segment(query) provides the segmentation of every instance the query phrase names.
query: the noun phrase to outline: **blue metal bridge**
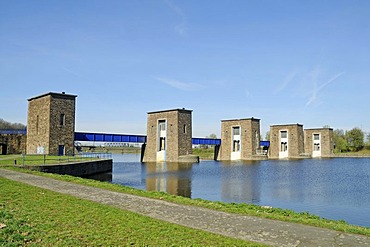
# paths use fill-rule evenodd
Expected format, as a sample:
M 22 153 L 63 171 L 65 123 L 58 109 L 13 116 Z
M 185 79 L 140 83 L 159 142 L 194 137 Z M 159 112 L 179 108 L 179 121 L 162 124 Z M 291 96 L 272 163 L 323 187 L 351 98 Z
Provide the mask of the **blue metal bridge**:
M 118 142 L 141 143 L 146 143 L 147 141 L 147 137 L 143 135 L 139 135 L 119 134 L 95 133 L 79 132 L 75 132 L 75 141 L 79 141 L 102 142 Z M 220 145 L 221 143 L 221 139 L 203 138 L 192 138 L 192 144 L 197 145 Z
M 98 133 L 76 132 L 75 133 L 75 141 L 79 141 L 102 142 L 118 142 L 141 143 L 146 143 L 148 138 L 144 135 L 117 134 Z M 192 138 L 192 144 L 195 145 L 221 145 L 221 139 L 205 138 Z M 271 142 L 267 141 L 260 141 L 260 146 L 269 147 Z
M 118 134 L 97 133 L 77 132 L 75 132 L 74 137 L 75 141 L 80 141 L 101 142 L 120 142 L 141 143 L 146 143 L 147 137 L 143 135 L 138 135 Z

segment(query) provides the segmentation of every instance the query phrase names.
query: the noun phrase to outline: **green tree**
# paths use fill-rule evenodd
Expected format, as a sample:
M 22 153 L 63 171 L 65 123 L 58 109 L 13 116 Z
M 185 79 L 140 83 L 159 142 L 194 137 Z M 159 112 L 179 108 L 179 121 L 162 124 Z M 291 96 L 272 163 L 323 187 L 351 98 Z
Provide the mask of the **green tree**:
M 352 151 L 359 151 L 364 148 L 364 133 L 360 128 L 356 127 L 351 130 L 346 132 L 346 137 L 349 149 Z
M 0 129 L 15 129 L 17 130 L 24 129 L 26 126 L 20 123 L 11 123 L 4 120 L 0 118 Z
M 270 141 L 270 131 L 267 131 L 265 135 L 265 140 Z
M 365 134 L 366 138 L 366 142 L 365 143 L 366 149 L 370 150 L 370 132 L 369 132 Z
M 211 134 L 206 138 L 217 139 L 217 135 L 213 133 Z
M 335 146 L 335 151 L 336 153 L 347 152 L 348 150 L 347 142 L 345 133 L 344 131 L 340 129 L 337 129 L 333 131 L 333 138 Z

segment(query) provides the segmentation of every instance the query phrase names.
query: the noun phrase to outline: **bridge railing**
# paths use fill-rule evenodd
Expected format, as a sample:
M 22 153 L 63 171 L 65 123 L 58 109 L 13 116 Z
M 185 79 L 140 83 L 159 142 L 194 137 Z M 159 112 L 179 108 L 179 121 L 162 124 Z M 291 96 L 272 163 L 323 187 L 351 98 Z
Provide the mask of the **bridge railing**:
M 195 145 L 220 145 L 221 143 L 221 139 L 205 138 L 192 138 L 192 144 Z
M 75 132 L 75 141 L 79 141 L 100 142 L 112 142 L 141 143 L 146 143 L 147 141 L 147 136 L 143 135 L 138 135 L 118 134 L 96 133 L 79 132 Z M 192 144 L 195 145 L 220 145 L 221 143 L 221 139 L 205 138 L 192 138 Z
M 80 154 L 60 156 L 48 155 L 39 154 L 31 155 L 26 155 L 24 154 L 15 158 L 13 164 L 16 165 L 23 165 L 21 166 L 28 165 L 47 165 L 64 164 L 74 162 L 79 162 L 92 160 L 107 159 L 112 159 L 112 154 L 110 153 L 80 153 Z
M 17 130 L 11 129 L 0 129 L 0 134 L 17 134 L 26 135 L 27 132 L 26 129 Z
M 80 141 L 101 142 L 123 142 L 142 143 L 146 143 L 146 136 L 142 135 L 137 135 L 117 134 L 96 133 L 76 132 L 75 133 L 75 141 Z

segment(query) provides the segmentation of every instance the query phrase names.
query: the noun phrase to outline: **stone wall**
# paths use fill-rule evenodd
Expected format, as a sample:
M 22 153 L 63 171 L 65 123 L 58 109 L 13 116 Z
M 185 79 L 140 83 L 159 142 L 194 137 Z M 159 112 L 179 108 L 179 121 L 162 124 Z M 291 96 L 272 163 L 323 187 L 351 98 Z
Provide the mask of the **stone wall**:
M 172 110 L 153 112 L 148 112 L 147 129 L 147 142 L 144 153 L 143 162 L 157 162 L 157 152 L 159 149 L 159 144 L 158 123 L 161 119 L 166 121 L 166 155 L 165 160 L 168 162 L 177 162 L 180 155 L 185 155 L 192 154 L 192 111 L 183 109 L 176 109 Z
M 35 154 L 40 153 L 58 155 L 59 153 L 59 146 L 63 145 L 65 150 L 63 154 L 73 154 L 74 152 L 75 111 L 75 95 L 62 94 L 56 93 L 49 93 L 28 99 L 28 109 L 27 132 L 27 154 Z M 62 119 L 61 114 L 64 114 Z
M 288 158 L 301 158 L 305 151 L 304 148 L 304 136 L 303 125 L 299 124 L 290 124 L 286 125 L 276 125 L 270 126 L 270 139 L 269 158 L 274 159 L 279 159 L 280 145 L 280 131 L 287 131 L 288 143 Z
M 321 147 L 320 145 L 321 153 L 321 157 L 332 157 L 334 154 L 334 146 L 333 133 L 333 129 L 329 128 L 319 128 L 315 129 L 306 129 L 304 130 L 305 136 L 305 153 L 311 155 L 313 152 L 313 143 L 314 143 L 313 139 L 313 135 L 316 134 L 320 134 L 321 142 Z
M 230 160 L 231 158 L 232 147 L 233 143 L 232 136 L 233 127 L 240 127 L 241 142 L 241 160 L 252 160 L 253 156 L 257 154 L 257 148 L 259 147 L 260 135 L 260 120 L 253 118 L 249 118 L 245 119 L 223 120 L 221 122 L 221 147 L 219 155 L 219 160 Z
M 113 159 L 106 159 L 105 160 L 85 161 L 81 162 L 77 162 L 65 164 L 46 165 L 32 166 L 22 166 L 22 168 L 32 170 L 36 170 L 42 172 L 52 173 L 64 175 L 78 176 L 81 177 L 107 172 L 112 172 L 112 167 Z
M 26 150 L 26 142 L 27 138 L 26 135 L 22 134 L 0 134 L 0 155 L 11 154 L 25 154 Z

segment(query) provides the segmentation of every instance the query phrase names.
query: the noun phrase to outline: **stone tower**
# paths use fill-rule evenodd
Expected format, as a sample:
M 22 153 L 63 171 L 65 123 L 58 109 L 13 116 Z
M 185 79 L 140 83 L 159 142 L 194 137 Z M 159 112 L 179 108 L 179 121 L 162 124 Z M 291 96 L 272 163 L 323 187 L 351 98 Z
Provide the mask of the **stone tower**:
M 148 112 L 147 129 L 147 141 L 144 153 L 143 162 L 177 162 L 182 161 L 182 158 L 192 154 L 192 111 L 184 109 L 177 109 L 153 112 Z
M 74 143 L 75 121 L 75 101 L 76 95 L 71 95 L 63 93 L 54 93 L 50 92 L 45 94 L 28 99 L 28 109 L 27 132 L 27 146 L 26 150 L 27 154 L 39 154 L 62 155 L 70 155 L 74 154 Z
M 334 152 L 333 129 L 329 128 L 318 128 L 314 129 L 306 129 L 304 130 L 305 134 L 305 152 L 313 157 L 332 157 L 334 153 Z
M 304 136 L 303 125 L 299 124 L 289 124 L 285 125 L 276 125 L 270 126 L 270 139 L 269 158 L 275 159 L 294 158 L 301 158 L 304 153 Z
M 221 148 L 219 156 L 219 160 L 253 160 L 255 155 L 257 155 L 257 151 L 259 147 L 260 137 L 260 119 L 252 118 L 245 119 L 221 120 Z

